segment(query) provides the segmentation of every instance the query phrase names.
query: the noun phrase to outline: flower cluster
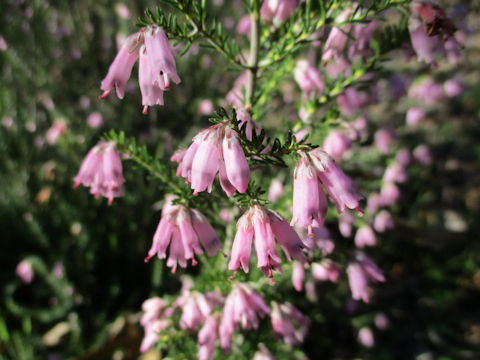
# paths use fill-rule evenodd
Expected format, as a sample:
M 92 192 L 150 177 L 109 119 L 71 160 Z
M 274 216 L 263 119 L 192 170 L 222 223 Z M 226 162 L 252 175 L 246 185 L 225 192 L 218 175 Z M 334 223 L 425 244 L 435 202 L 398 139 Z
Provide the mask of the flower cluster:
M 183 205 L 172 205 L 169 200 L 162 210 L 162 216 L 154 235 L 152 245 L 145 260 L 147 263 L 155 254 L 161 259 L 166 258 L 166 251 L 169 246 L 169 256 L 167 262 L 167 266 L 172 268 L 172 272 L 175 273 L 178 264 L 182 267 L 186 267 L 187 260 L 191 259 L 193 265 L 196 265 L 195 254 L 202 254 L 203 250 L 200 246 L 200 242 L 209 256 L 214 255 L 223 247 L 216 232 L 205 217 L 205 216 L 195 209 L 190 209 Z
M 228 269 L 236 272 L 240 266 L 247 273 L 249 269 L 249 261 L 252 243 L 254 241 L 257 258 L 257 267 L 262 269 L 265 275 L 268 276 L 273 284 L 273 270 L 281 271 L 281 260 L 277 252 L 275 238 L 276 238 L 289 261 L 292 258 L 298 261 L 303 262 L 307 260 L 302 250 L 304 246 L 297 233 L 279 213 L 275 211 L 267 209 L 255 203 L 239 220 L 237 224 L 237 232 L 233 243 L 231 256 Z
M 142 306 L 144 312 L 140 323 L 145 329 L 145 333 L 140 350 L 144 352 L 152 347 L 162 332 L 175 333 L 174 314 L 182 312 L 178 324 L 182 330 L 198 331 L 198 359 L 203 360 L 211 359 L 218 340 L 218 343 L 226 355 L 231 351 L 234 333 L 240 330 L 258 330 L 260 323 L 266 316 L 270 316 L 273 329 L 277 336 L 284 339 L 285 343 L 291 346 L 296 346 L 302 343 L 307 333 L 310 321 L 299 310 L 289 303 L 272 302 L 272 309 L 268 306 L 260 294 L 253 289 L 251 285 L 244 283 L 238 283 L 234 285 L 232 291 L 226 296 L 216 292 L 208 292 L 204 294 L 190 290 L 194 283 L 188 278 L 184 278 L 180 296 L 169 305 L 169 302 L 157 297 L 146 300 Z
M 178 85 L 181 81 L 176 70 L 176 66 L 174 57 L 169 45 L 167 37 L 163 29 L 155 25 L 152 25 L 142 29 L 138 32 L 129 36 L 124 43 L 116 56 L 109 69 L 107 75 L 102 81 L 100 89 L 104 91 L 101 96 L 102 100 L 106 98 L 113 88 L 116 90 L 117 96 L 121 99 L 124 97 L 125 87 L 135 63 L 139 59 L 139 73 L 138 78 L 142 96 L 143 113 L 146 114 L 149 106 L 160 105 L 164 105 L 163 92 L 169 90 L 170 86 L 170 79 Z
M 336 205 L 338 213 L 342 213 L 346 208 L 355 209 L 361 214 L 363 214 L 359 207 L 359 201 L 361 197 L 357 192 L 355 185 L 351 179 L 337 166 L 335 162 L 326 152 L 319 148 L 307 152 L 300 151 L 300 158 L 297 163 L 294 176 L 293 213 L 292 224 L 298 223 L 299 226 L 308 227 L 310 236 L 312 236 L 312 227 L 322 226 L 327 212 L 327 200 L 323 189 L 320 184 L 326 189 L 330 197 Z
M 172 161 L 180 162 L 177 171 L 177 175 L 185 178 L 187 183 L 191 184 L 194 194 L 207 190 L 211 192 L 213 182 L 218 172 L 221 187 L 229 197 L 233 196 L 236 190 L 240 193 L 245 193 L 249 184 L 250 176 L 250 170 L 241 143 L 238 133 L 232 129 L 225 123 L 220 123 L 212 126 L 202 131 L 193 138 L 193 142 L 187 150 L 181 150 L 172 156 Z
M 97 197 L 102 196 L 108 198 L 108 203 L 111 204 L 114 198 L 122 196 L 123 192 L 123 184 L 125 180 L 123 176 L 122 167 L 120 156 L 117 150 L 115 142 L 101 142 L 90 150 L 82 163 L 78 174 L 74 177 L 75 188 L 81 185 L 90 188 L 90 193 Z

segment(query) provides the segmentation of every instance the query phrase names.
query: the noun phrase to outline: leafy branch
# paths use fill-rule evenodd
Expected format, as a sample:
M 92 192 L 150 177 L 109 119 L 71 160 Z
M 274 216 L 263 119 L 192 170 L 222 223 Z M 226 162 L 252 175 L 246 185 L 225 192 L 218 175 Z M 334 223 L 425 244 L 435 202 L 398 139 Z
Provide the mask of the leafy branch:
M 235 42 L 229 40 L 228 36 L 224 31 L 222 23 L 215 17 L 210 21 L 207 11 L 206 1 L 188 0 L 160 0 L 164 3 L 173 7 L 183 14 L 187 22 L 181 26 L 176 15 L 169 14 L 168 17 L 161 8 L 157 7 L 154 13 L 149 8 L 145 12 L 145 17 L 138 20 L 138 26 L 148 26 L 154 24 L 162 27 L 170 37 L 188 42 L 180 55 L 185 54 L 196 39 L 201 38 L 205 39 L 208 46 L 216 50 L 220 53 L 236 67 L 246 69 L 251 68 L 242 62 L 241 52 Z

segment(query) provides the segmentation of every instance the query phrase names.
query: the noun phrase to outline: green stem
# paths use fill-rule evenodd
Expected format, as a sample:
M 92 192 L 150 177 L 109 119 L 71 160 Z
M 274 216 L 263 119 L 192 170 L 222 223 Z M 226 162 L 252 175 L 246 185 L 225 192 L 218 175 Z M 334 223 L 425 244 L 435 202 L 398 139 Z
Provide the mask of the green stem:
M 246 95 L 246 103 L 247 108 L 252 106 L 254 102 L 254 95 L 255 91 L 258 66 L 259 58 L 259 46 L 260 36 L 259 32 L 260 28 L 260 11 L 259 0 L 253 0 L 253 9 L 250 14 L 250 20 L 251 24 L 250 33 L 250 50 L 248 62 L 247 76 Z

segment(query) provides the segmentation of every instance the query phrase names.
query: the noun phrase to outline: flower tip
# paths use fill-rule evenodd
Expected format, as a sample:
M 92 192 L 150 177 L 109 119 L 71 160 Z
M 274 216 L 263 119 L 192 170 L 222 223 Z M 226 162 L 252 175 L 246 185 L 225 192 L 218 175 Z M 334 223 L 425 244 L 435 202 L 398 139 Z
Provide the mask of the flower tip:
M 108 91 L 104 91 L 100 97 L 101 100 L 105 100 L 108 96 L 110 92 L 110 90 L 106 90 Z
M 364 211 L 358 207 L 356 207 L 356 211 L 358 212 L 359 216 L 363 216 L 364 215 Z
M 198 263 L 195 258 L 190 259 L 192 260 L 192 266 L 196 266 Z
M 146 104 L 143 108 L 142 113 L 143 114 L 145 115 L 148 114 L 148 107 Z
M 113 197 L 109 197 L 111 198 L 108 198 L 108 203 L 107 201 L 108 206 L 111 206 L 113 202 Z
M 235 270 L 232 275 L 232 277 L 231 275 L 228 279 L 229 281 L 233 281 L 237 273 L 237 270 Z
M 144 258 L 144 262 L 147 263 L 151 260 L 150 259 L 155 255 L 148 255 L 148 256 Z
M 193 193 L 194 196 L 198 196 L 199 195 L 198 191 L 195 190 Z

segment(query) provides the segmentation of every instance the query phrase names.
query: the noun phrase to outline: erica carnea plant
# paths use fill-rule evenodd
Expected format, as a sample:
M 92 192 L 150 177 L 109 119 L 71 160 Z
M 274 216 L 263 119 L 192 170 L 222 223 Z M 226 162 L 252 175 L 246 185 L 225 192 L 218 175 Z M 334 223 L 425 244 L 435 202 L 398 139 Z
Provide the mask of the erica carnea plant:
M 185 56 L 194 57 L 193 47 L 200 45 L 211 48 L 212 56 L 224 57 L 225 67 L 214 71 L 237 72 L 237 78 L 215 112 L 207 108 L 212 123 L 172 154 L 159 159 L 152 157 L 144 146 L 121 131 L 110 131 L 87 155 L 75 180 L 75 186 L 84 185 L 96 196 L 107 197 L 109 204 L 123 193 L 122 161 L 135 162 L 168 194 L 152 244 L 145 260 L 158 261 L 178 273 L 178 266 L 186 269 L 180 294 L 158 294 L 144 303 L 141 324 L 145 330 L 141 351 L 156 347 L 169 358 L 192 357 L 187 339 L 197 339 L 199 359 L 226 358 L 305 358 L 300 349 L 314 318 L 309 319 L 308 305 L 302 299 L 303 311 L 292 304 L 291 289 L 306 295 L 307 301 L 316 301 L 315 284 L 328 281 L 342 286 L 348 281 L 353 299 L 367 303 L 372 300 L 374 283 L 389 281 L 363 248 L 381 245 L 380 234 L 396 226 L 388 209 L 400 198 L 399 184 L 407 181 L 406 169 L 414 160 L 427 165 L 432 157 L 427 147 L 419 147 L 412 152 L 396 147 L 394 129 L 378 128 L 372 138 L 379 154 L 392 159 L 377 187 L 362 187 L 363 177 L 350 165 L 357 161 L 355 153 L 350 156 L 351 162 L 343 161 L 353 143 L 362 144 L 370 135 L 369 121 L 360 109 L 379 100 L 373 90 L 380 79 L 388 76 L 382 65 L 392 51 L 397 50 L 433 66 L 445 56 L 447 61 L 458 62 L 461 45 L 455 37 L 456 28 L 441 7 L 433 1 L 247 0 L 237 9 L 246 15 L 238 21 L 237 34 L 227 30 L 220 20 L 210 15 L 210 5 L 208 1 L 162 0 L 162 7 L 146 11 L 137 23 L 138 30 L 125 39 L 100 86 L 105 102 L 113 90 L 122 101 L 132 101 L 124 92 L 136 62 L 144 115 L 156 105 L 170 106 L 165 97 L 173 82 L 178 87 L 189 87 L 189 74 L 178 74 L 176 65 Z M 410 86 L 411 96 L 434 96 L 435 85 L 427 82 Z M 338 222 L 340 234 L 353 240 L 335 244 L 324 224 Z M 416 126 L 424 116 L 423 109 L 411 108 L 407 115 L 408 126 Z M 294 113 L 295 121 L 278 121 L 284 126 L 271 126 L 270 118 L 284 118 L 286 112 Z M 362 328 L 358 336 L 367 345 L 374 342 L 368 328 Z M 293 80 L 297 85 L 279 100 L 279 89 Z M 26 265 L 21 263 L 18 272 L 26 282 L 31 278 Z M 390 78 L 393 94 L 402 92 L 401 85 Z M 250 265 L 254 246 L 256 267 Z M 271 183 L 269 201 L 265 194 Z

